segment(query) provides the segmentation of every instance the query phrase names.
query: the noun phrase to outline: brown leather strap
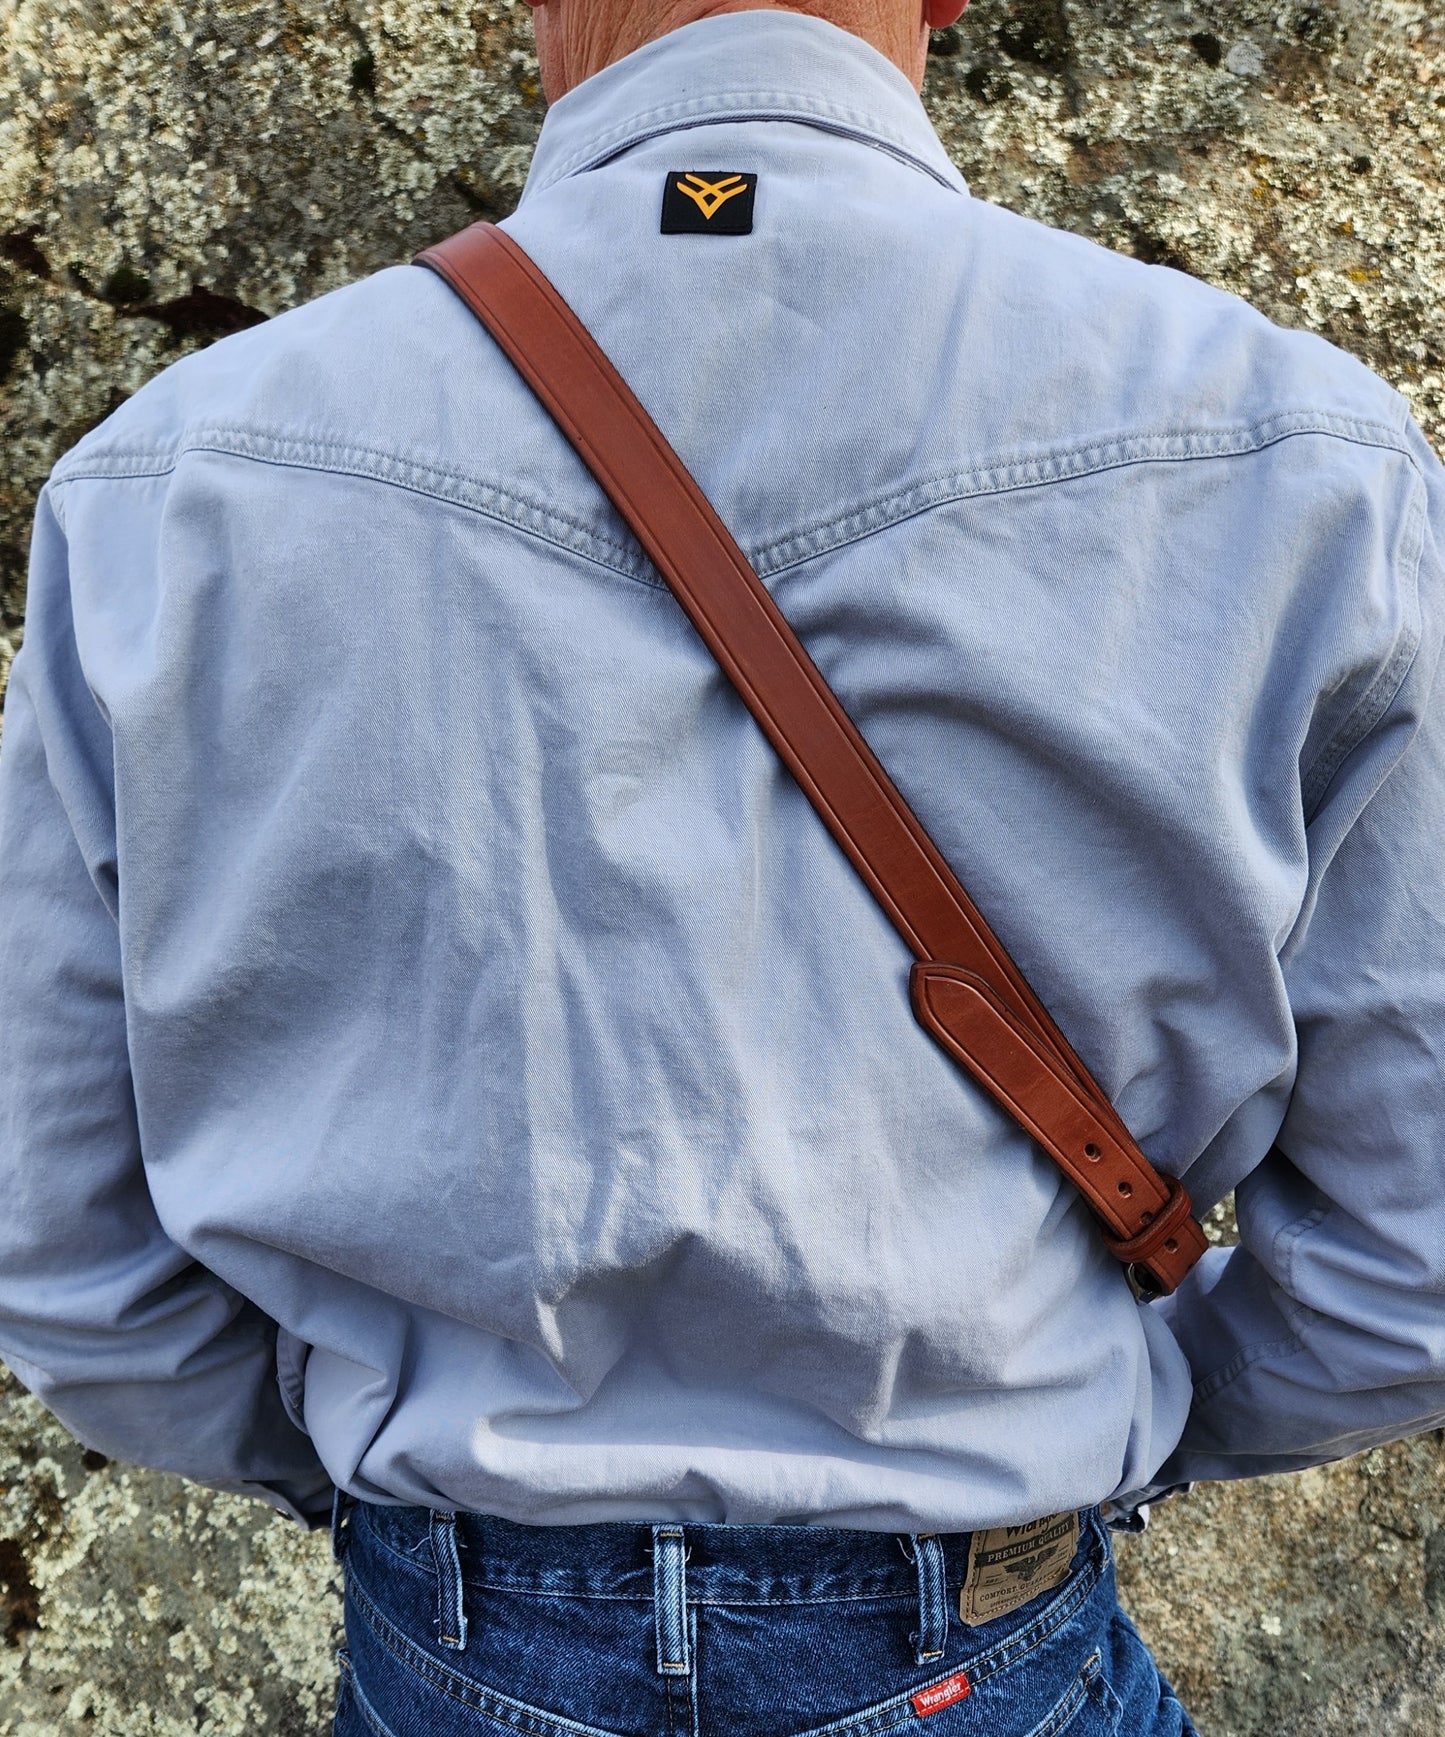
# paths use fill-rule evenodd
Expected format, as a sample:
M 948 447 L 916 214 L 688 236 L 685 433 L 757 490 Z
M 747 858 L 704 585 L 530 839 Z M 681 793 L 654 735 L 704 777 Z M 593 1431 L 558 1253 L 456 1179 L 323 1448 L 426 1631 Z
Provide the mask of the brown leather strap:
M 511 235 L 482 221 L 415 256 L 449 283 L 491 333 L 623 516 L 769 739 L 916 958 L 909 984 L 918 1022 L 1042 1145 L 1080 1189 L 1104 1225 L 1106 1246 L 1127 1266 L 1137 1295 L 1172 1292 L 1207 1244 L 1181 1182 L 1155 1171 L 1094 1079 L 1066 1041 L 837 700 L 736 543 L 657 426 L 565 301 Z

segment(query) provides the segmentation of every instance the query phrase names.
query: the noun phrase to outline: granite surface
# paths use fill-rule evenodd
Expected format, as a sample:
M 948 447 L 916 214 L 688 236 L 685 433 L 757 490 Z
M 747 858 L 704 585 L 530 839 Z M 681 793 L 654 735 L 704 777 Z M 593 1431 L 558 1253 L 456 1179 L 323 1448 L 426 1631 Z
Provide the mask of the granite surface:
M 0 0 L 0 684 L 22 630 L 25 553 L 35 494 L 56 457 L 145 380 L 181 354 L 410 254 L 477 215 L 503 216 L 518 195 L 543 111 L 526 7 L 423 0 Z M 924 101 L 976 194 L 1220 285 L 1357 353 L 1406 394 L 1437 447 L 1445 433 L 1445 193 L 1445 9 L 1410 0 L 1093 0 L 976 0 L 957 27 L 936 36 Z M 0 1737 L 317 1736 L 330 1728 L 340 1587 L 324 1533 L 307 1534 L 270 1510 L 87 1453 L 0 1371 Z M 1126 1605 L 1207 1737 L 1445 1737 L 1445 1431 L 1306 1473 L 1198 1489 L 1157 1509 L 1148 1533 L 1114 1540 Z M 1227 1211 L 1215 1215 L 1214 1236 L 1231 1238 Z

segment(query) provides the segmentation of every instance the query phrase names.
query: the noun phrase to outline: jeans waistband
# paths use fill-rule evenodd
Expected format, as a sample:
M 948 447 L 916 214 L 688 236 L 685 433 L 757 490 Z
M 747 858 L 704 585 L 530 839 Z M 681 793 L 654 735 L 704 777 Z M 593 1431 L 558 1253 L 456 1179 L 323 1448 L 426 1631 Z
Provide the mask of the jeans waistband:
M 972 1532 L 928 1534 L 890 1533 L 807 1525 L 747 1525 L 682 1521 L 668 1524 L 668 1533 L 678 1533 L 691 1603 L 805 1602 L 916 1595 L 919 1582 L 918 1537 L 933 1540 L 926 1554 L 948 1590 L 958 1591 L 967 1576 Z M 447 1515 L 463 1582 L 476 1586 L 584 1597 L 653 1596 L 657 1528 L 649 1523 L 601 1522 L 581 1525 L 529 1526 L 482 1514 L 462 1511 Z M 433 1509 L 367 1502 L 364 1521 L 377 1540 L 401 1555 L 424 1560 L 434 1532 Z M 1098 1506 L 1079 1510 L 1080 1543 L 1103 1532 Z M 356 1499 L 342 1496 L 333 1511 L 333 1547 L 340 1555 L 345 1512 Z

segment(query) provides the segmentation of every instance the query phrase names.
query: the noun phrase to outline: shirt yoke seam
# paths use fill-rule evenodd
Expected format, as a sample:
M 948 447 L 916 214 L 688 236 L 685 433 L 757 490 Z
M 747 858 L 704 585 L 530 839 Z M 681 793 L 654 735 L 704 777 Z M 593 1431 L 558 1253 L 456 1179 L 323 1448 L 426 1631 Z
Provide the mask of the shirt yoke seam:
M 1313 435 L 1393 451 L 1418 470 L 1415 459 L 1399 432 L 1385 422 L 1288 411 L 1257 422 L 1211 432 L 1157 431 L 1084 442 L 1035 455 L 1000 458 L 968 470 L 946 473 L 888 494 L 833 519 L 759 546 L 758 571 L 775 574 L 864 537 L 936 505 L 1070 481 L 1137 464 L 1250 456 L 1292 437 Z
M 1418 464 L 1399 431 L 1383 421 L 1291 412 L 1210 432 L 1161 430 L 1081 443 L 1040 454 L 1005 456 L 967 470 L 944 472 L 755 547 L 749 554 L 760 576 L 769 579 L 940 505 L 1070 481 L 1135 464 L 1249 456 L 1292 437 L 1314 435 L 1397 452 L 1418 473 Z M 654 590 L 667 588 L 636 545 L 621 544 L 553 506 L 464 472 L 359 444 L 216 426 L 198 429 L 172 449 L 119 449 L 55 466 L 46 486 L 63 529 L 62 490 L 81 480 L 148 480 L 171 473 L 187 453 L 210 452 L 289 467 L 331 472 L 402 487 L 482 514 L 564 548 Z
M 244 430 L 210 429 L 201 431 L 170 452 L 118 451 L 72 469 L 57 468 L 47 483 L 61 521 L 62 490 L 77 481 L 145 481 L 171 474 L 184 456 L 202 451 L 287 468 L 315 470 L 398 487 L 475 512 L 657 589 L 666 587 L 640 571 L 635 555 L 586 524 L 545 503 L 466 474 L 360 445 L 254 434 Z

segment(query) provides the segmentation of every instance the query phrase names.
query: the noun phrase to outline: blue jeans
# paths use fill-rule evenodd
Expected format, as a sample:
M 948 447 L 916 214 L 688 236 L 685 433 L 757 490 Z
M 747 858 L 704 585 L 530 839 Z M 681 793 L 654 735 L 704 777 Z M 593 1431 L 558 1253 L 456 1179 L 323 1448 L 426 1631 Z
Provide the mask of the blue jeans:
M 1193 1737 L 1197 1732 L 1117 1601 L 1110 1538 L 1096 1507 L 1080 1512 L 1078 1544 L 1064 1579 L 1014 1610 L 968 1626 L 958 1616 L 970 1534 L 899 1535 L 813 1527 L 613 1524 L 531 1528 L 483 1515 L 361 1503 L 346 1497 L 333 1519 L 333 1547 L 344 1568 L 346 1632 L 333 1737 L 800 1737 L 877 1737 L 921 1727 L 923 1737 Z

